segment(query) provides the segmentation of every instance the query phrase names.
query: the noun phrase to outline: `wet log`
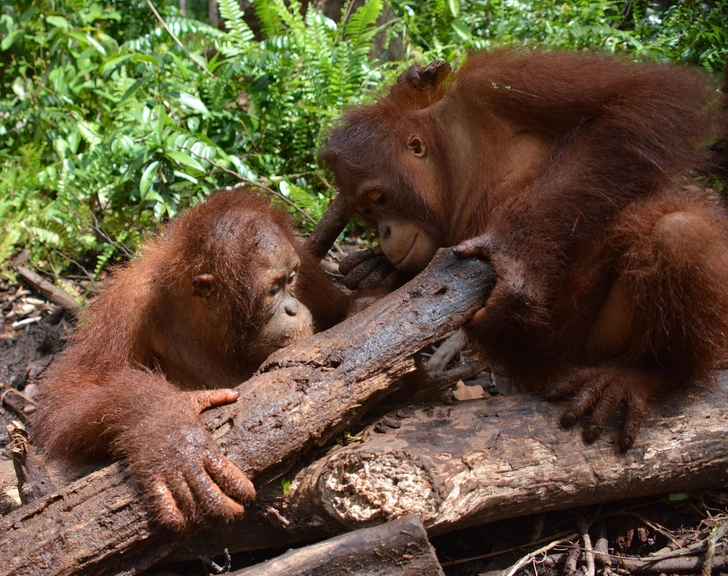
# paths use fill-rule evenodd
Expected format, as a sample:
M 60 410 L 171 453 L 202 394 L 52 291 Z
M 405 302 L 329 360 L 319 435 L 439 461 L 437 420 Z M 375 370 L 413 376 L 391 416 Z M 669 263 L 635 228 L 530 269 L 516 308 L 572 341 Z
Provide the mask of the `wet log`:
M 431 535 L 509 518 L 622 499 L 725 487 L 728 480 L 728 443 L 724 442 L 728 423 L 728 372 L 720 374 L 718 385 L 709 392 L 666 398 L 647 416 L 634 447 L 623 454 L 616 443 L 621 422 L 615 417 L 596 444 L 585 444 L 578 428 L 566 430 L 557 425 L 565 403 L 552 403 L 534 395 L 512 395 L 459 403 L 400 410 L 382 417 L 359 433 L 363 440 L 341 447 L 337 446 L 311 464 L 288 473 L 287 495 L 273 483 L 262 490 L 246 521 L 256 529 L 243 532 L 237 526 L 224 527 L 213 536 L 207 534 L 195 541 L 196 552 L 212 556 L 225 546 L 239 550 L 263 549 L 271 542 L 287 544 L 381 523 L 406 514 L 418 515 Z
M 376 527 L 360 529 L 298 550 L 292 550 L 279 557 L 249 568 L 235 572 L 230 576 L 337 576 L 343 574 L 354 576 L 368 576 L 375 574 L 382 576 L 445 576 L 421 522 L 414 516 L 410 515 Z
M 408 514 L 417 514 L 431 535 L 503 519 L 621 499 L 725 487 L 728 480 L 728 373 L 722 373 L 714 390 L 667 397 L 647 416 L 634 447 L 623 454 L 616 443 L 621 423 L 616 417 L 597 442 L 586 445 L 579 428 L 566 430 L 557 425 L 565 404 L 548 402 L 533 395 L 518 395 L 406 410 L 385 416 L 364 431 L 364 441 L 334 450 L 297 474 L 290 484 L 286 521 L 315 517 L 321 525 L 353 529 Z
M 464 322 L 486 299 L 493 279 L 491 266 L 477 259 L 459 260 L 449 251 L 442 250 L 428 268 L 414 280 L 342 324 L 272 355 L 253 378 L 237 388 L 241 394 L 237 403 L 209 411 L 202 418 L 227 456 L 260 485 L 288 468 L 309 449 L 321 445 L 351 426 L 371 404 L 383 397 L 394 382 L 415 368 L 413 354 Z M 117 574 L 134 574 L 146 568 L 179 544 L 182 538 L 168 533 L 151 520 L 123 466 L 115 463 L 0 519 L 0 555 L 7 560 L 0 567 L 0 575 Z

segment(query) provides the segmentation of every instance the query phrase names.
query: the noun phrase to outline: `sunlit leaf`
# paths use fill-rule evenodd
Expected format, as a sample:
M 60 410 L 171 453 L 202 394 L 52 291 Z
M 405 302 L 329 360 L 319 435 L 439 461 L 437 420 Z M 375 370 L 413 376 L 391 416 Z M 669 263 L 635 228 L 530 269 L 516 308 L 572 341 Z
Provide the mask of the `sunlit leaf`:
M 182 92 L 177 95 L 178 99 L 180 103 L 187 107 L 197 111 L 205 115 L 210 114 L 207 108 L 201 100 L 191 94 Z
M 205 170 L 203 166 L 195 159 L 189 155 L 185 153 L 177 151 L 168 151 L 165 155 L 172 159 L 176 162 L 180 164 L 185 165 L 201 172 Z
M 52 26 L 65 29 L 70 29 L 71 27 L 70 23 L 64 17 L 60 16 L 56 16 L 50 15 L 52 16 L 46 16 L 46 22 Z
M 447 0 L 447 4 L 450 12 L 453 18 L 457 18 L 459 14 L 460 10 L 460 5 L 459 0 Z
M 472 39 L 472 34 L 469 28 L 461 20 L 456 20 L 451 23 L 453 29 L 460 38 L 466 41 Z
M 139 189 L 143 199 L 150 188 L 158 166 L 160 161 L 153 161 L 146 167 L 140 179 Z

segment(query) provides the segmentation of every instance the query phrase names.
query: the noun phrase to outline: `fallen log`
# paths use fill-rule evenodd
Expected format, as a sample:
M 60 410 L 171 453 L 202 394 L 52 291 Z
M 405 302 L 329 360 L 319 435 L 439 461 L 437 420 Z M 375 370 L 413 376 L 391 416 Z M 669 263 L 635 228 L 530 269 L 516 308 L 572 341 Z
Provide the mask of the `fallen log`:
M 417 514 L 431 535 L 512 517 L 628 498 L 725 487 L 728 480 L 728 373 L 722 373 L 717 388 L 706 393 L 664 399 L 646 418 L 635 446 L 623 454 L 616 443 L 621 423 L 616 417 L 595 444 L 584 443 L 579 426 L 566 431 L 557 424 L 564 406 L 532 396 L 515 395 L 461 403 L 454 406 L 435 406 L 404 410 L 386 416 L 363 431 L 364 441 L 334 450 L 297 474 L 290 484 L 286 519 L 314 517 L 331 527 L 357 528 L 408 514 Z
M 205 536 L 195 541 L 196 552 L 211 555 L 224 546 L 252 550 L 266 547 L 266 542 L 285 544 L 371 525 L 407 514 L 417 514 L 432 535 L 489 522 L 572 507 L 629 498 L 725 487 L 728 482 L 728 372 L 720 374 L 718 386 L 709 392 L 688 397 L 668 397 L 647 416 L 634 448 L 623 454 L 616 443 L 621 422 L 615 417 L 596 444 L 584 444 L 579 427 L 568 431 L 557 425 L 565 404 L 548 402 L 534 395 L 513 395 L 460 403 L 402 410 L 380 418 L 361 433 L 363 440 L 344 447 L 336 447 L 310 465 L 288 475 L 287 495 L 271 484 L 261 492 L 248 522 L 255 518 L 255 530 L 243 533 L 232 526 L 216 532 L 214 541 Z
M 427 269 L 414 280 L 342 324 L 272 355 L 253 378 L 237 388 L 241 394 L 237 403 L 209 411 L 203 419 L 227 456 L 259 484 L 289 468 L 306 450 L 321 445 L 353 424 L 367 407 L 385 395 L 390 385 L 415 367 L 412 357 L 417 351 L 463 323 L 488 297 L 492 268 L 478 259 L 459 260 L 443 249 Z M 0 556 L 6 559 L 0 567 L 0 574 L 16 576 L 62 574 L 136 573 L 164 556 L 181 541 L 151 521 L 122 465 L 116 464 L 85 477 L 63 489 L 0 518 Z
M 68 294 L 64 291 L 58 288 L 38 274 L 23 266 L 18 265 L 15 270 L 21 278 L 30 286 L 49 301 L 54 303 L 69 310 L 76 310 L 80 305 Z
M 230 576 L 337 576 L 343 574 L 354 576 L 368 576 L 375 574 L 382 576 L 444 576 L 422 524 L 416 516 L 409 515 L 379 526 L 361 529 L 297 550 L 292 550 L 281 556 L 258 565 L 235 572 Z

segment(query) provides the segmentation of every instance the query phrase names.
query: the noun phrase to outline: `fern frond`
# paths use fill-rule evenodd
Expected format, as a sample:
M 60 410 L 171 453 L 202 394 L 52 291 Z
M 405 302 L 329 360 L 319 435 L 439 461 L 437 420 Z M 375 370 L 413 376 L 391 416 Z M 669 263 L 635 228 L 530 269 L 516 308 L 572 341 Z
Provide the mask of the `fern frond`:
M 254 6 L 255 12 L 261 24 L 261 30 L 265 38 L 269 39 L 282 34 L 284 31 L 282 23 L 278 15 L 275 5 L 275 0 L 254 0 Z
M 229 30 L 227 38 L 237 44 L 241 49 L 254 40 L 254 35 L 244 20 L 244 15 L 237 0 L 218 0 L 220 12 L 221 16 L 226 20 L 226 24 Z
M 345 25 L 344 32 L 347 37 L 351 39 L 355 46 L 360 46 L 361 44 L 370 40 L 376 32 L 375 24 L 381 13 L 383 8 L 383 4 L 382 0 L 367 0 L 367 2 L 358 8 Z

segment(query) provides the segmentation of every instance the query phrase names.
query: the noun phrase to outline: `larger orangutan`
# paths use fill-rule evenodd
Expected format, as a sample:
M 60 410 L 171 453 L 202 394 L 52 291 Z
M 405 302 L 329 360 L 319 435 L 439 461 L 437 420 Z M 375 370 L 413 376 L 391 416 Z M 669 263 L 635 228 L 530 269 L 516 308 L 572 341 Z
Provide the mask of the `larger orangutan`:
M 262 199 L 241 190 L 214 193 L 186 215 L 169 223 L 160 237 L 146 245 L 137 261 L 115 271 L 101 294 L 88 305 L 68 348 L 41 383 L 41 395 L 31 431 L 34 439 L 50 456 L 80 463 L 111 457 L 125 458 L 160 522 L 177 530 L 205 519 L 230 519 L 243 512 L 243 503 L 254 496 L 254 486 L 238 468 L 224 456 L 197 416 L 205 408 L 235 401 L 237 394 L 231 388 L 245 381 L 271 352 L 312 334 L 314 327 L 325 329 L 345 317 L 348 300 L 317 268 L 293 234 L 292 224 L 283 215 L 269 209 Z
M 704 167 L 704 149 L 723 120 L 714 87 L 704 75 L 689 69 L 653 64 L 633 64 L 597 55 L 500 50 L 473 55 L 455 75 L 442 63 L 411 67 L 380 101 L 348 111 L 321 152 L 334 174 L 342 194 L 378 232 L 381 252 L 399 273 L 413 274 L 423 269 L 439 247 L 454 246 L 459 257 L 480 256 L 493 262 L 498 282 L 485 307 L 476 313 L 469 326 L 472 341 L 481 347 L 488 359 L 518 386 L 554 395 L 575 394 L 560 422 L 569 427 L 590 413 L 584 432 L 586 441 L 595 440 L 619 404 L 627 403 L 620 445 L 625 450 L 633 444 L 650 399 L 675 387 L 708 380 L 716 363 L 728 356 L 728 220 L 719 196 L 682 183 L 681 178 Z M 385 273 L 376 259 L 360 258 L 347 268 L 350 284 L 375 284 Z

